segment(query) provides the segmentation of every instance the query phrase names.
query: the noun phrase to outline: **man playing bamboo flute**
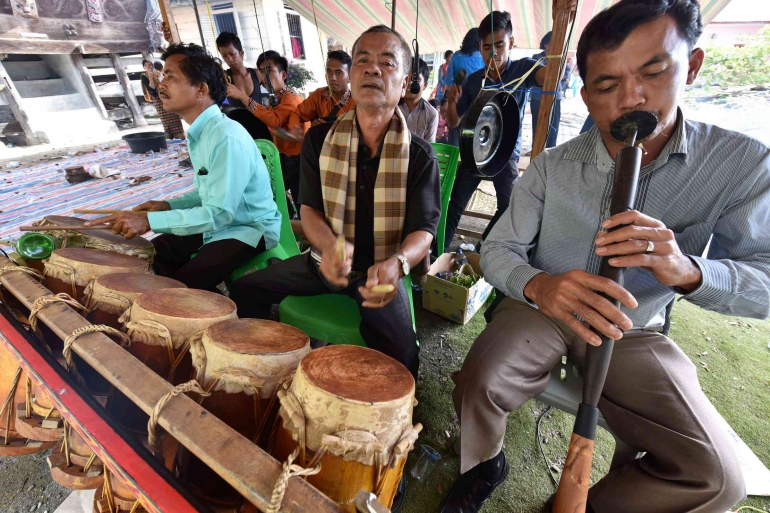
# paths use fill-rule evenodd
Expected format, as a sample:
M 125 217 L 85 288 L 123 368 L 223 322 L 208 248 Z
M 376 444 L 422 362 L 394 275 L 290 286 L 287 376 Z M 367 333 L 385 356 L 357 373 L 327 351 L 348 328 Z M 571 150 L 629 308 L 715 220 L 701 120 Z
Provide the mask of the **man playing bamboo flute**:
M 151 231 L 164 234 L 152 240 L 156 250 L 154 269 L 156 273 L 179 280 L 190 287 L 212 291 L 236 269 L 260 253 L 278 245 L 281 219 L 274 200 L 268 172 L 254 142 L 244 128 L 221 113 L 219 107 L 225 98 L 227 87 L 221 68 L 199 45 L 170 45 L 162 57 L 165 62 L 164 77 L 157 89 L 166 110 L 179 114 L 190 126 L 188 137 L 190 157 L 194 170 L 194 190 L 179 197 L 163 201 L 148 201 L 135 207 L 133 212 L 118 213 L 86 224 L 90 225 L 104 223 L 111 225 L 112 231 L 130 238 Z
M 230 290 L 241 317 L 269 318 L 272 304 L 278 304 L 288 295 L 308 296 L 332 293 L 349 295 L 359 304 L 361 315 L 360 333 L 366 345 L 402 362 L 416 378 L 419 362 L 419 351 L 412 323 L 410 304 L 403 278 L 424 261 L 436 231 L 440 217 L 440 190 L 438 162 L 430 144 L 409 132 L 406 121 L 398 105 L 408 86 L 411 55 L 408 43 L 397 33 L 382 25 L 365 31 L 352 47 L 351 90 L 356 106 L 332 124 L 315 125 L 308 132 L 302 145 L 300 197 L 302 227 L 313 248 L 311 252 L 288 259 L 246 276 L 234 283 Z M 392 292 L 377 292 L 377 285 L 392 285 Z
M 506 478 L 510 470 L 502 449 L 508 414 L 546 389 L 551 371 L 567 354 L 581 366 L 587 344 L 599 345 L 600 339 L 588 326 L 616 341 L 599 409 L 616 437 L 645 456 L 613 468 L 589 490 L 587 511 L 637 513 L 724 512 L 746 496 L 741 471 L 722 419 L 701 389 L 695 366 L 675 342 L 662 333 L 667 305 L 679 294 L 694 305 L 724 314 L 766 319 L 770 312 L 770 150 L 760 142 L 734 132 L 686 119 L 679 106 L 686 85 L 696 81 L 705 53 L 694 46 L 702 31 L 698 0 L 624 0 L 594 17 L 582 34 L 577 49 L 577 63 L 585 85 L 581 93 L 596 126 L 584 134 L 535 158 L 515 187 L 510 206 L 483 246 L 481 263 L 486 279 L 505 294 L 485 331 L 476 339 L 455 379 L 453 398 L 460 421 L 461 475 L 446 500 L 443 512 L 473 512 Z M 660 120 L 654 132 L 645 140 L 635 210 L 608 217 L 616 153 L 623 146 L 610 135 L 611 122 L 631 111 L 648 111 Z M 624 287 L 598 275 L 601 257 L 609 257 L 609 265 L 626 268 Z M 619 309 L 598 294 L 602 292 L 620 301 Z

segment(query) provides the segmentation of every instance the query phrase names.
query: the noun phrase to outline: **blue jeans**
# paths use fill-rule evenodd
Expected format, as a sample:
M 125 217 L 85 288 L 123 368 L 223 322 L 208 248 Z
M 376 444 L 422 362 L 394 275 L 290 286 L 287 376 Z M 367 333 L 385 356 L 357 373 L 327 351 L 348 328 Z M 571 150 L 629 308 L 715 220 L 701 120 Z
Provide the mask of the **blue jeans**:
M 553 103 L 552 114 L 550 128 L 546 142 L 545 148 L 551 148 L 556 146 L 560 120 L 560 100 L 556 99 Z M 533 141 L 536 132 L 541 96 L 539 95 L 534 95 L 530 97 L 530 105 L 532 117 Z

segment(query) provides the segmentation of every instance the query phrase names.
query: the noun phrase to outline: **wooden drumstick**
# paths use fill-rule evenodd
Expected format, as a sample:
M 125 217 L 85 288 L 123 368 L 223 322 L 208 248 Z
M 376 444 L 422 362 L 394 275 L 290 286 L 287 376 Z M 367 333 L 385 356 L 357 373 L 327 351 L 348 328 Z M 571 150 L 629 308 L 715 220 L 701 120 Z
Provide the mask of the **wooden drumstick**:
M 370 290 L 374 293 L 385 294 L 392 293 L 395 289 L 395 287 L 391 284 L 383 284 L 379 285 L 376 285 L 372 286 Z
M 117 210 L 101 209 L 103 210 L 95 209 L 97 210 L 89 209 L 74 209 L 73 212 L 75 214 L 110 214 L 126 212 L 131 212 L 128 210 Z
M 105 225 L 95 226 L 89 226 L 91 227 L 80 225 L 67 226 L 61 225 L 51 225 L 47 226 L 22 226 L 18 229 L 23 232 L 28 231 L 38 232 L 43 231 L 66 230 L 80 231 L 85 230 L 96 230 L 109 229 L 109 227 Z
M 339 261 L 343 263 L 346 259 L 346 238 L 342 235 L 338 235 L 337 240 L 337 249 Z

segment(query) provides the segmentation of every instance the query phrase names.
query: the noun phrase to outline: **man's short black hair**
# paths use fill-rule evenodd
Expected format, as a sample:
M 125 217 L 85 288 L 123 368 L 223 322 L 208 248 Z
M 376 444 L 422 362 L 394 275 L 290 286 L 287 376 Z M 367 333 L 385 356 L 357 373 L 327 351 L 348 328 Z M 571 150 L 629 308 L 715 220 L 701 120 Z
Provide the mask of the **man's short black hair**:
M 440 105 L 444 105 L 448 103 L 448 99 L 445 97 L 443 97 L 440 102 Z
M 188 79 L 193 87 L 205 82 L 208 86 L 210 98 L 220 106 L 226 97 L 227 86 L 222 68 L 212 56 L 207 53 L 205 49 L 195 43 L 181 44 L 171 44 L 160 58 L 165 61 L 170 57 L 176 55 L 184 56 L 180 63 L 180 70 Z
M 508 38 L 512 35 L 512 24 L 510 14 L 505 11 L 493 11 L 482 20 L 479 26 L 479 34 L 481 41 L 494 32 L 503 29 L 504 29 Z
M 158 71 L 162 71 L 163 69 L 163 64 L 160 62 L 157 61 L 153 63 L 153 67 Z
M 426 62 L 422 59 L 419 59 L 418 68 L 418 72 L 423 78 L 426 85 L 427 86 L 429 78 L 430 71 L 428 66 Z
M 355 55 L 357 46 L 361 38 L 365 35 L 375 33 L 384 33 L 396 36 L 398 39 L 402 48 L 403 58 L 402 64 L 404 72 L 408 72 L 411 68 L 412 64 L 412 52 L 409 43 L 405 40 L 401 34 L 384 25 L 377 25 L 371 27 L 365 31 L 357 38 L 352 47 L 352 54 Z
M 440 106 L 440 101 L 437 99 L 434 98 L 430 100 L 429 101 L 428 103 L 436 109 L 438 110 Z
M 288 62 L 286 58 L 282 56 L 276 51 L 269 50 L 261 54 L 260 54 L 257 60 L 257 68 L 261 68 L 262 64 L 266 61 L 272 62 L 275 67 L 280 71 L 284 72 L 288 72 Z
M 454 52 L 451 50 L 446 50 L 444 54 L 444 59 L 446 59 L 452 56 Z
M 586 26 L 579 40 L 576 55 L 577 64 L 581 78 L 585 83 L 587 72 L 587 59 L 590 54 L 599 51 L 611 51 L 620 47 L 632 31 L 644 24 L 668 14 L 676 21 L 680 36 L 687 42 L 689 50 L 693 49 L 703 30 L 698 0 L 621 0 L 620 2 L 596 15 Z
M 217 38 L 216 37 L 215 43 L 217 48 L 223 48 L 232 45 L 238 52 L 243 52 L 242 44 L 240 38 L 236 34 L 229 32 L 221 32 Z
M 327 59 L 333 59 L 342 62 L 347 68 L 349 71 L 352 64 L 352 59 L 350 55 L 345 52 L 341 50 L 335 50 L 327 52 Z

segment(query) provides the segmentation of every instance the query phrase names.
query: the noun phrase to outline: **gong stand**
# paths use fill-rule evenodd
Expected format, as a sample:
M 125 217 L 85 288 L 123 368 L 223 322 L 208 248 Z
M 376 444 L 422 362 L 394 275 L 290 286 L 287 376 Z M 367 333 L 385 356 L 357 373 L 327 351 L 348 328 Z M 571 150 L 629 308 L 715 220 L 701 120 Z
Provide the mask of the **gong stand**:
M 564 52 L 567 42 L 567 33 L 570 23 L 570 11 L 566 8 L 568 0 L 556 0 L 554 23 L 549 50 L 550 54 L 554 55 L 558 54 L 562 56 L 558 61 L 554 59 L 548 59 L 546 65 L 546 75 L 542 90 L 546 92 L 556 91 L 562 72 L 562 63 L 565 58 Z M 533 159 L 544 150 L 550 127 L 551 113 L 555 98 L 555 94 L 542 94 L 533 142 L 531 157 Z

